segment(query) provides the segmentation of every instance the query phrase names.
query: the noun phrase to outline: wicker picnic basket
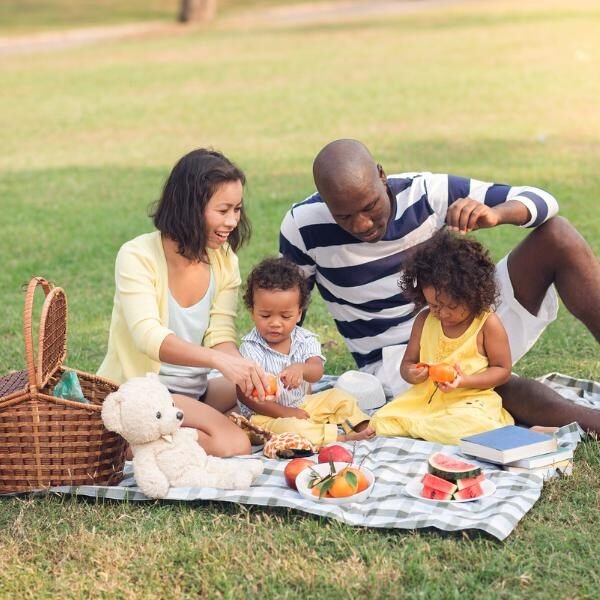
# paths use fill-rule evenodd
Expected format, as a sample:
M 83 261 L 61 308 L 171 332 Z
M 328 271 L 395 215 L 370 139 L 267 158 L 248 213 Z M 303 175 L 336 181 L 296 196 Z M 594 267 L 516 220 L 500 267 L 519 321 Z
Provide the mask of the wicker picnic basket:
M 0 378 L 0 493 L 32 491 L 60 485 L 111 485 L 121 481 L 127 443 L 122 437 L 109 431 L 104 427 L 101 417 L 102 402 L 109 393 L 117 389 L 116 385 L 108 380 L 73 369 L 77 373 L 83 393 L 89 404 L 53 397 L 52 390 L 66 369 L 62 364 L 66 354 L 67 322 L 67 305 L 65 293 L 61 288 L 52 286 L 42 277 L 31 279 L 27 289 L 24 312 L 24 329 L 26 368 Z M 43 288 L 46 297 L 41 310 L 37 355 L 34 355 L 32 317 L 35 292 L 39 285 Z

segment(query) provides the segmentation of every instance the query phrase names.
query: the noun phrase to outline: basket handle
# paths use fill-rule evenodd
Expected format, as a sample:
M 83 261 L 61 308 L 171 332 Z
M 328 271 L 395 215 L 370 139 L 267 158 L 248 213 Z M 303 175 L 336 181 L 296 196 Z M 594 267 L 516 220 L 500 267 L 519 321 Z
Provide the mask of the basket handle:
M 23 316 L 26 366 L 28 374 L 28 380 L 30 389 L 37 389 L 37 384 L 33 340 L 33 307 L 36 290 L 38 286 L 42 287 L 47 297 L 52 288 L 49 282 L 42 277 L 35 277 L 30 280 L 27 288 Z

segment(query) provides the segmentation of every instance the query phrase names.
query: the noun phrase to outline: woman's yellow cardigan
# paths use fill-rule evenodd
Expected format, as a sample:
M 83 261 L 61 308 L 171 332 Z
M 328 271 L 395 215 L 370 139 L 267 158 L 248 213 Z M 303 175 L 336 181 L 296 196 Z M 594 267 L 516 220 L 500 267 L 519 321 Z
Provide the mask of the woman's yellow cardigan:
M 166 336 L 173 333 L 168 327 L 168 278 L 167 265 L 160 233 L 156 232 L 142 235 L 124 244 L 119 251 L 116 260 L 115 273 L 116 287 L 106 355 L 98 371 L 98 375 L 120 384 L 132 377 L 142 376 L 148 372 L 158 372 L 160 367 L 159 349 Z M 216 250 L 207 251 L 215 282 L 215 294 L 210 309 L 209 322 L 202 346 L 211 347 L 224 342 L 236 342 L 235 319 L 238 301 L 238 290 L 241 283 L 237 255 L 226 245 Z

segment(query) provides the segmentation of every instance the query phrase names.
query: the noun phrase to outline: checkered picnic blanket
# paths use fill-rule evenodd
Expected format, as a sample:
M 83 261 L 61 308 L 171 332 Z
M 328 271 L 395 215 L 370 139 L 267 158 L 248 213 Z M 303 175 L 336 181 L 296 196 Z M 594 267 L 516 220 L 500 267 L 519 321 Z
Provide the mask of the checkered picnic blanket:
M 460 503 L 431 502 L 411 496 L 406 489 L 408 483 L 420 479 L 427 470 L 427 459 L 434 451 L 457 454 L 457 447 L 404 438 L 377 438 L 356 444 L 355 459 L 375 474 L 375 484 L 371 494 L 364 502 L 341 505 L 325 504 L 305 499 L 297 492 L 286 486 L 283 471 L 287 462 L 263 458 L 266 470 L 250 489 L 241 491 L 221 490 L 210 488 L 172 488 L 165 499 L 182 501 L 203 500 L 222 501 L 273 507 L 290 508 L 335 519 L 354 526 L 407 529 L 433 527 L 446 531 L 469 529 L 480 529 L 503 541 L 539 498 L 542 490 L 543 481 L 534 475 L 509 473 L 492 464 L 480 462 L 486 477 L 495 484 L 496 490 L 491 496 L 470 502 Z M 125 478 L 119 486 L 107 487 L 99 486 L 61 487 L 51 488 L 52 492 L 131 501 L 150 500 L 136 487 L 131 467 L 128 462 L 125 472 Z M 600 387 L 597 383 L 552 374 L 540 379 L 561 393 L 568 392 L 574 396 L 573 400 L 600 408 Z M 575 449 L 582 436 L 582 430 L 574 423 L 560 429 L 557 435 L 560 445 Z

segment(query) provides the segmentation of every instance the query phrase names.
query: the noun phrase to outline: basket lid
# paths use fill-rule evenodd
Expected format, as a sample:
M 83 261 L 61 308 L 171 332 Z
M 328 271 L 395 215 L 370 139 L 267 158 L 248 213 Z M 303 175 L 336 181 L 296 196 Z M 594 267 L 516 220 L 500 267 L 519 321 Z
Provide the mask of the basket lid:
M 35 277 L 30 280 L 27 289 L 24 310 L 24 331 L 25 353 L 29 387 L 44 387 L 50 378 L 61 366 L 66 354 L 67 316 L 67 307 L 66 296 L 61 288 L 54 287 L 45 279 L 41 277 Z M 42 308 L 38 333 L 37 360 L 37 366 L 34 352 L 33 333 L 33 313 L 35 292 L 38 287 L 42 288 L 45 294 L 45 298 Z
M 47 296 L 42 307 L 39 330 L 39 343 L 37 361 L 36 378 L 38 387 L 42 388 L 62 365 L 65 359 L 67 350 L 67 300 L 63 289 L 55 286 Z

